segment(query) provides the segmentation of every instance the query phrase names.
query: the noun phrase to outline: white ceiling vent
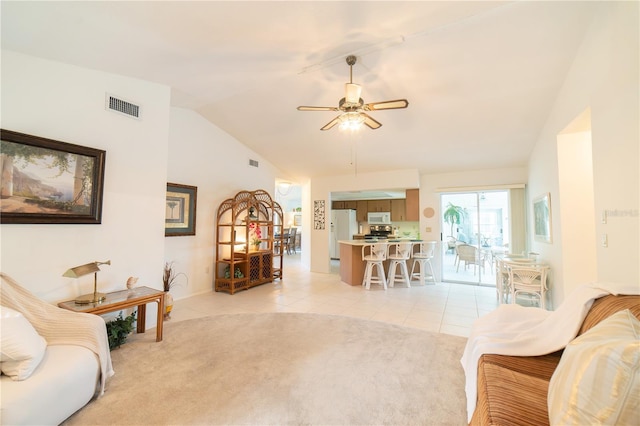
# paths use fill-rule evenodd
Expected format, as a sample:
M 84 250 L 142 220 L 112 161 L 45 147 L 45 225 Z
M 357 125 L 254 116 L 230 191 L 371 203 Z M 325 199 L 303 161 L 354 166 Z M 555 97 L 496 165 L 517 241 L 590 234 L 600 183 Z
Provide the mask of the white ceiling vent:
M 116 112 L 135 118 L 140 119 L 140 106 L 124 100 L 118 98 L 114 96 L 107 93 L 106 96 L 106 109 L 112 111 Z
M 249 165 L 253 167 L 259 167 L 259 163 L 258 160 L 249 159 Z

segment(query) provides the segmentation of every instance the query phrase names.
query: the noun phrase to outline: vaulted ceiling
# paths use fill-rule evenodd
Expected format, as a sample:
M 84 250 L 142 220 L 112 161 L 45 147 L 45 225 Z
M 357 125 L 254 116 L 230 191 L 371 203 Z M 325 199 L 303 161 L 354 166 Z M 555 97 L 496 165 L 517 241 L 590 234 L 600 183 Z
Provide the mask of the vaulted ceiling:
M 309 177 L 411 168 L 424 173 L 524 166 L 588 27 L 602 2 L 508 1 L 504 2 L 460 1 L 341 1 L 272 2 L 268 1 L 18 2 L 2 1 L 2 48 L 54 60 L 169 85 L 172 89 L 172 106 L 192 109 L 280 168 L 284 178 L 295 180 Z M 350 73 L 344 58 L 352 53 L 359 59 L 353 69 L 353 81 L 362 85 L 365 103 L 406 97 L 409 108 L 369 113 L 384 125 L 379 130 L 362 129 L 355 134 L 337 129 L 318 130 L 338 114 L 334 112 L 297 112 L 298 105 L 337 106 Z

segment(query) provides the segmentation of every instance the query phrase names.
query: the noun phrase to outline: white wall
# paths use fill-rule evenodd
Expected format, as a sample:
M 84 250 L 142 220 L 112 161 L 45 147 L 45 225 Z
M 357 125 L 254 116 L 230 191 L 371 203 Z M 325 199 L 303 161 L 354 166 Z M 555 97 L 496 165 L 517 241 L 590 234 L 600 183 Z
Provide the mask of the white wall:
M 102 225 L 33 225 L 5 224 L 1 226 L 1 269 L 43 300 L 55 302 L 93 291 L 93 278 L 90 274 L 77 280 L 61 277 L 68 268 L 97 260 L 112 260 L 112 266 L 102 266 L 98 277 L 100 291 L 124 289 L 128 276 L 138 276 L 140 284 L 161 289 L 160 274 L 163 265 L 164 243 L 164 212 L 169 116 L 170 89 L 165 86 L 44 60 L 2 50 L 2 128 L 71 143 L 106 150 Z M 105 110 L 105 92 L 118 96 L 142 106 L 142 118 L 138 120 Z M 148 323 L 155 324 L 153 309 L 149 309 Z
M 593 172 L 591 131 L 565 134 L 558 135 L 558 168 L 560 220 L 562 224 L 561 243 L 563 248 L 562 277 L 562 282 L 593 282 L 597 280 L 597 265 L 595 223 L 594 219 Z
M 232 197 L 241 190 L 250 190 L 263 189 L 268 192 L 275 198 L 273 191 L 275 178 L 277 171 L 272 165 L 239 142 L 193 111 L 179 108 L 171 108 L 171 115 L 169 145 L 168 178 L 169 182 L 197 186 L 196 236 L 169 237 L 165 238 L 165 260 L 174 263 L 177 272 L 183 272 L 189 277 L 188 286 L 182 285 L 172 288 L 171 293 L 176 299 L 213 290 L 214 280 L 216 218 L 217 210 L 222 201 Z M 250 159 L 259 160 L 259 168 L 248 165 Z
M 330 197 L 331 192 L 385 189 L 396 188 L 417 188 L 419 184 L 419 175 L 417 170 L 413 169 L 374 173 L 366 173 L 317 178 L 313 179 L 309 187 L 310 199 L 307 199 L 303 189 L 303 261 L 309 264 L 311 271 L 328 273 L 330 269 L 329 244 L 330 236 L 330 214 L 331 210 Z M 325 230 L 314 230 L 313 216 L 314 200 L 325 200 Z M 306 245 L 304 241 L 310 241 L 310 248 Z
M 241 190 L 263 189 L 273 192 L 275 173 L 273 166 L 193 111 L 170 107 L 170 89 L 166 86 L 49 61 L 8 51 L 2 51 L 1 127 L 6 129 L 105 150 L 106 159 L 102 225 L 21 225 L 5 224 L 0 226 L 0 268 L 45 301 L 56 302 L 94 291 L 92 276 L 86 276 L 77 280 L 61 277 L 68 268 L 96 260 L 112 260 L 112 266 L 103 266 L 99 276 L 99 291 L 123 290 L 128 276 L 139 276 L 139 285 L 162 289 L 162 269 L 165 261 L 175 261 L 176 270 L 188 274 L 190 284 L 171 289 L 176 298 L 211 290 L 213 283 L 213 264 L 215 257 L 215 217 L 218 204 Z M 163 232 L 167 181 L 198 186 L 196 236 L 165 237 Z M 105 91 L 142 106 L 141 120 L 137 120 L 105 110 Z M 147 327 L 155 326 L 155 310 L 152 306 L 147 312 Z M 248 167 L 249 158 L 259 160 L 260 168 Z
M 639 242 L 640 230 L 638 213 L 640 187 L 639 164 L 640 118 L 639 97 L 639 4 L 635 2 L 602 2 L 591 26 L 570 69 L 530 159 L 529 170 L 530 196 L 546 192 L 551 192 L 553 244 L 534 242 L 533 249 L 550 261 L 556 277 L 551 293 L 555 307 L 581 282 L 562 282 L 563 247 L 561 243 L 562 227 L 559 205 L 557 135 L 584 110 L 590 107 L 592 131 L 594 192 L 594 212 L 598 280 L 639 284 L 640 280 L 639 260 L 640 256 Z M 603 210 L 619 212 L 617 216 L 610 217 L 605 225 L 600 220 Z M 606 249 L 598 243 L 605 233 L 610 243 Z

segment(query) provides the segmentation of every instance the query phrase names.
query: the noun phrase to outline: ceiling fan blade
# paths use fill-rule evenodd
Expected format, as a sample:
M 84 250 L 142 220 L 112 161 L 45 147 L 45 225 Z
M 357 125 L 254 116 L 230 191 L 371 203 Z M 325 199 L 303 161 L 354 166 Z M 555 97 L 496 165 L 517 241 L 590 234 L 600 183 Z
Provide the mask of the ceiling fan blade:
M 333 127 L 340 122 L 340 116 L 337 116 L 332 120 L 320 129 L 321 130 L 323 131 L 331 129 Z
M 336 107 L 327 107 L 307 106 L 300 106 L 296 108 L 298 109 L 296 110 L 303 111 L 338 111 L 340 110 Z
M 407 108 L 409 103 L 406 99 L 398 99 L 400 100 L 395 100 L 379 102 L 370 103 L 363 106 L 363 110 L 372 111 L 390 109 L 396 109 Z
M 365 117 L 364 124 L 366 125 L 372 129 L 377 129 L 379 128 L 383 125 L 368 115 L 364 113 L 360 113 Z

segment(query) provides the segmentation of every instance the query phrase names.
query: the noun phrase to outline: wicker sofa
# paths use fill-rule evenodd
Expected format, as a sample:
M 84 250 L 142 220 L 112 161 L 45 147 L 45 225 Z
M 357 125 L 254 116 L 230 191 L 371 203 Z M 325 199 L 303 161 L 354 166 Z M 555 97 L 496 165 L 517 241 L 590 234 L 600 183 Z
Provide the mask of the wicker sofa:
M 563 349 L 550 354 L 541 356 L 513 356 L 490 354 L 482 355 L 478 363 L 477 388 L 477 404 L 470 425 L 546 425 L 550 423 L 548 407 L 548 397 L 550 380 L 562 357 Z M 584 320 L 578 334 L 582 335 L 603 320 L 620 311 L 627 309 L 640 320 L 640 296 L 621 295 L 619 296 L 607 295 L 595 301 Z

